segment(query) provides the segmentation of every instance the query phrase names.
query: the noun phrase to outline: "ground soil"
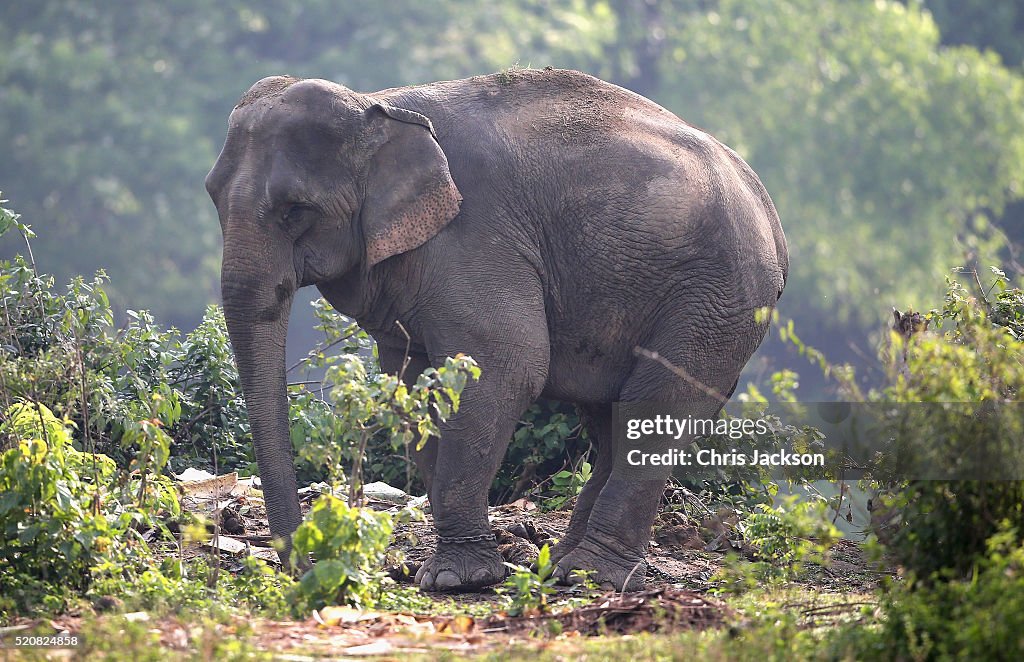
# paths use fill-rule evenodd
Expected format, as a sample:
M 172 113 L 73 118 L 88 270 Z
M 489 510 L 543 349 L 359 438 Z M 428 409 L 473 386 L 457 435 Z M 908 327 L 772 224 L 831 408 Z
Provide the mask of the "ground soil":
M 691 494 L 670 488 L 652 533 L 645 590 L 635 593 L 601 592 L 588 601 L 579 599 L 575 608 L 556 613 L 510 616 L 503 611 L 505 600 L 493 590 L 434 596 L 436 608 L 427 613 L 361 612 L 347 608 L 326 608 L 294 622 L 256 619 L 210 625 L 216 632 L 197 634 L 196 626 L 173 616 L 151 620 L 147 614 L 136 614 L 166 649 L 196 652 L 203 637 L 245 637 L 261 650 L 336 657 L 427 655 L 443 651 L 481 653 L 506 650 L 511 645 L 542 640 L 556 644 L 568 637 L 713 628 L 737 622 L 735 611 L 711 594 L 715 575 L 731 553 L 755 559 L 757 551 L 731 538 L 730 513 L 710 511 Z M 217 543 L 193 544 L 184 549 L 165 544 L 163 554 L 189 557 L 213 553 L 213 544 L 219 545 L 221 566 L 228 570 L 240 567 L 244 554 L 253 554 L 276 564 L 262 501 L 257 490 L 237 489 L 210 497 L 182 499 L 186 508 L 209 515 L 217 524 Z M 490 521 L 503 555 L 510 563 L 528 565 L 536 557 L 538 547 L 565 533 L 570 511 L 541 512 L 531 501 L 523 500 L 490 509 Z M 829 594 L 848 602 L 873 591 L 881 576 L 858 543 L 842 540 L 833 548 L 828 565 L 809 567 L 798 582 L 817 595 Z M 436 539 L 428 511 L 423 520 L 397 524 L 386 570 L 399 583 L 411 584 L 416 570 L 431 552 Z M 70 615 L 50 621 L 23 621 L 19 624 L 36 632 L 79 632 L 84 616 Z M 816 619 L 836 613 L 829 605 L 811 607 L 808 618 Z M 395 503 L 369 499 L 369 506 L 382 510 L 400 510 Z M 307 488 L 299 495 L 306 509 L 318 493 Z M 577 589 L 561 588 L 553 601 L 579 594 Z
M 722 510 L 712 511 L 693 494 L 678 487 L 669 487 L 654 526 L 647 556 L 647 588 L 671 587 L 703 594 L 713 588 L 712 578 L 730 555 L 739 555 L 751 560 L 757 559 L 757 550 L 734 538 L 735 513 Z M 572 503 L 562 510 L 544 512 L 526 498 L 512 503 L 490 508 L 489 519 L 503 557 L 510 563 L 529 566 L 535 558 L 541 546 L 563 535 L 569 523 Z M 871 564 L 859 543 L 843 539 L 833 546 L 827 566 L 811 565 L 803 575 L 802 583 L 821 591 L 842 593 L 871 591 L 876 587 L 882 573 Z M 224 500 L 184 504 L 195 510 L 211 512 L 210 505 L 221 506 L 215 519 L 222 527 L 225 537 L 235 538 L 249 545 L 249 552 L 276 564 L 278 559 L 269 548 L 270 534 L 262 501 L 256 493 L 245 491 Z M 396 524 L 386 570 L 397 582 L 411 584 L 416 572 L 432 551 L 436 540 L 428 505 L 421 520 Z M 459 602 L 497 602 L 497 594 L 490 590 L 479 593 L 461 593 Z M 365 501 L 372 508 L 397 512 L 402 507 L 392 502 L 370 498 Z M 306 487 L 299 495 L 304 512 L 319 493 Z M 194 546 L 187 554 L 208 553 L 208 548 Z

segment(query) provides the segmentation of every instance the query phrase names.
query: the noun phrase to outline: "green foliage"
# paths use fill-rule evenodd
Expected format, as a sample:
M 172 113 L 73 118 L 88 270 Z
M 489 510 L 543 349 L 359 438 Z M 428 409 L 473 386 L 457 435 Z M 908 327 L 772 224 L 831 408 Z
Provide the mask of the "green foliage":
M 412 387 L 408 387 L 398 375 L 380 374 L 369 380 L 366 365 L 359 356 L 348 355 L 339 357 L 339 361 L 328 369 L 326 379 L 334 385 L 330 395 L 334 411 L 341 423 L 341 433 L 338 440 L 344 448 L 351 448 L 354 452 L 350 482 L 350 489 L 355 488 L 368 442 L 377 433 L 386 432 L 393 449 L 397 450 L 411 444 L 421 447 L 431 435 L 438 436 L 439 432 L 434 416 L 442 422 L 458 411 L 460 395 L 468 380 L 479 378 L 480 370 L 471 358 L 461 355 L 447 358 L 444 365 L 439 368 L 429 368 L 420 375 Z
M 444 604 L 419 591 L 418 587 L 396 584 L 388 587 L 386 591 L 382 592 L 375 607 L 382 611 L 388 611 L 408 613 L 431 613 L 437 611 L 438 607 Z M 453 610 L 457 608 L 453 601 L 449 604 Z
M 542 399 L 531 405 L 523 415 L 506 452 L 506 458 L 499 470 L 491 487 L 490 498 L 492 503 L 505 503 L 518 499 L 533 488 L 542 489 L 548 478 L 562 471 L 570 471 L 574 475 L 579 473 L 580 462 L 589 448 L 586 431 L 574 406 L 556 401 Z M 555 490 L 554 497 L 573 496 Z M 553 508 L 563 504 L 551 504 Z
M 141 566 L 148 558 L 148 548 L 137 532 L 141 528 L 161 527 L 160 518 L 180 516 L 176 492 L 165 478 L 141 470 L 158 472 L 161 468 L 159 456 L 139 463 L 140 473 L 117 475 L 115 464 L 107 456 L 77 451 L 72 444 L 68 421 L 59 419 L 44 405 L 19 403 L 6 408 L 0 428 L 0 446 L 6 448 L 0 458 L 0 602 L 0 613 L 10 614 L 37 609 L 58 610 L 89 587 L 94 577 L 113 567 L 122 573 Z M 140 436 L 152 435 L 153 429 L 142 429 Z
M 991 318 L 991 322 L 995 327 L 1004 329 L 1017 341 L 1024 341 L 1024 290 L 1018 287 L 1011 287 L 1005 272 L 995 267 L 989 267 L 995 277 L 989 289 L 984 293 L 983 300 Z M 956 312 L 951 310 L 943 313 L 947 316 L 955 316 Z
M 97 577 L 89 591 L 94 600 L 104 595 L 118 599 L 118 607 L 126 611 L 146 610 L 161 613 L 195 613 L 200 612 L 227 613 L 236 608 L 242 608 L 273 617 L 286 617 L 290 612 L 289 596 L 294 584 L 292 578 L 275 570 L 265 562 L 255 557 L 244 558 L 240 569 L 232 573 L 212 566 L 206 558 L 198 557 L 185 562 L 175 558 L 167 558 L 158 564 L 151 559 L 151 567 L 134 569 L 126 579 L 123 568 L 113 564 L 97 568 Z
M 827 504 L 823 500 L 809 499 L 794 494 L 778 499 L 778 505 L 759 503 L 742 517 L 737 532 L 744 542 L 753 548 L 756 560 L 749 565 L 738 563 L 736 558 L 720 572 L 718 579 L 724 582 L 719 590 L 727 591 L 748 590 L 765 583 L 781 583 L 799 578 L 803 573 L 806 563 L 827 564 L 829 552 L 843 534 L 830 522 Z
M 976 277 L 974 293 L 958 281 L 950 281 L 944 307 L 931 313 L 932 324 L 942 333 L 918 335 L 904 345 L 895 337 L 891 361 L 907 366 L 881 397 L 897 403 L 943 403 L 941 407 L 903 407 L 890 426 L 899 451 L 927 466 L 929 462 L 945 471 L 976 479 L 1004 470 L 1019 476 L 1024 464 L 1019 445 L 1024 423 L 1018 402 L 1024 389 L 1024 342 L 1019 321 L 1024 317 L 1024 291 L 1011 286 L 1000 270 L 994 270 L 994 281 L 984 289 Z M 1024 484 L 1018 480 L 980 480 L 936 481 L 914 480 L 899 486 L 896 507 L 900 509 L 903 523 L 890 545 L 899 562 L 924 580 L 945 569 L 962 575 L 971 572 L 976 559 L 984 555 L 986 541 L 1008 524 L 1013 531 L 1024 531 Z M 970 403 L 969 408 L 950 403 Z M 886 483 L 886 473 L 876 476 Z
M 972 271 L 962 271 L 964 282 L 948 279 L 944 306 L 927 314 L 930 329 L 907 338 L 894 331 L 880 352 L 890 385 L 863 394 L 853 381 L 848 367 L 830 365 L 821 353 L 803 345 L 789 323 L 779 331 L 825 373 L 839 380 L 841 391 L 870 405 L 889 405 L 872 434 L 888 441 L 884 449 L 867 464 L 870 480 L 890 493 L 883 510 L 892 522 L 884 537 L 893 558 L 920 582 L 931 582 L 945 576 L 967 576 L 985 552 L 985 542 L 1007 525 L 1014 531 L 1024 530 L 1024 485 L 1018 478 L 1024 474 L 1024 459 L 1018 442 L 1024 432 L 1024 419 L 1019 402 L 1024 382 L 1022 323 L 1024 319 L 1024 290 L 1013 286 L 1003 270 L 992 267 L 988 278 Z M 795 377 L 782 374 L 774 382 L 791 384 Z
M 374 607 L 380 593 L 384 574 L 379 567 L 390 539 L 392 528 L 391 517 L 386 513 L 363 508 L 349 507 L 345 502 L 330 495 L 320 496 L 294 535 L 293 542 L 292 563 L 298 564 L 311 555 L 316 561 L 315 565 L 303 575 L 296 587 L 293 603 L 297 612 L 333 605 L 346 604 L 362 608 Z
M 549 597 L 554 594 L 556 579 L 553 575 L 555 565 L 551 562 L 549 546 L 545 544 L 540 550 L 534 569 L 508 563 L 504 563 L 512 572 L 504 582 L 502 591 L 507 594 L 507 612 L 513 616 L 546 614 L 550 611 Z
M 1004 528 L 987 540 L 970 577 L 952 577 L 924 586 L 912 582 L 892 583 L 883 594 L 882 605 L 885 615 L 880 628 L 858 628 L 837 634 L 835 648 L 856 659 L 952 660 L 973 659 L 1017 659 L 1024 653 L 1024 549 L 1020 545 L 1021 534 L 1011 528 Z
M 84 619 L 79 632 L 81 644 L 74 652 L 74 657 L 89 660 L 131 660 L 135 662 L 163 662 L 169 659 L 271 661 L 282 657 L 262 648 L 259 641 L 259 623 L 253 623 L 248 615 L 218 616 L 196 615 L 188 620 L 187 626 L 177 630 L 178 635 L 171 639 L 149 621 L 142 621 L 114 616 Z M 26 658 L 33 659 L 31 652 Z
M 334 412 L 327 395 L 334 385 L 321 378 L 328 367 L 341 360 L 339 354 L 349 356 L 366 353 L 373 345 L 366 333 L 347 317 L 338 314 L 321 298 L 311 303 L 317 321 L 316 330 L 322 332 L 323 338 L 303 359 L 290 368 L 289 372 L 303 374 L 307 379 L 289 386 L 290 418 L 290 432 L 300 482 L 342 481 L 341 461 L 352 458 L 353 452 L 344 448 L 337 440 L 343 432 L 343 421 Z M 370 471 L 364 472 L 372 480 L 378 480 L 383 473 L 393 480 L 394 474 L 385 470 L 384 466 L 394 456 L 393 450 L 382 433 L 370 439 L 367 446 L 367 457 Z M 376 375 L 371 366 L 367 366 L 365 372 L 368 379 Z
M 741 530 L 746 540 L 757 549 L 758 570 L 765 578 L 790 579 L 800 574 L 804 562 L 822 563 L 826 561 L 828 551 L 842 535 L 830 521 L 826 503 L 818 500 L 802 499 L 794 494 L 781 499 L 780 505 L 774 507 L 761 503 L 741 521 Z
M 551 475 L 551 487 L 549 491 L 554 493 L 542 502 L 542 508 L 546 510 L 557 510 L 567 506 L 581 492 L 584 485 L 592 476 L 592 468 L 589 462 L 582 461 L 577 469 L 570 470 L 566 469 Z
M 237 469 L 247 473 L 256 472 L 247 415 L 222 310 L 215 306 L 209 306 L 199 326 L 182 340 L 170 342 L 162 361 L 169 366 L 164 379 L 173 386 L 182 408 L 181 422 L 172 428 L 175 441 L 174 458 L 170 466 L 177 472 L 188 466 L 206 466 L 224 471 Z
M 469 379 L 478 379 L 480 370 L 470 356 L 448 357 L 442 367 L 425 369 L 410 387 L 397 375 L 373 372 L 361 356 L 354 354 L 343 354 L 326 358 L 327 367 L 322 389 L 328 393 L 326 401 L 319 401 L 311 391 L 297 390 L 292 405 L 292 440 L 303 460 L 324 467 L 331 482 L 343 482 L 347 466 L 350 493 L 354 496 L 362 479 L 364 463 L 369 459 L 375 472 L 382 470 L 381 456 L 394 456 L 411 444 L 421 448 L 430 436 L 439 436 L 437 424 L 458 411 L 461 393 Z
M 322 372 L 322 379 L 297 383 L 290 388 L 292 444 L 297 453 L 300 476 L 328 480 L 333 483 L 347 482 L 353 497 L 363 478 L 406 485 L 407 492 L 413 484 L 408 448 L 411 443 L 420 448 L 429 437 L 439 435 L 438 424 L 458 411 L 461 393 L 468 381 L 478 379 L 480 370 L 470 356 L 448 357 L 440 368 L 428 368 L 409 386 L 404 369 L 398 375 L 381 373 L 364 356 L 372 346 L 370 339 L 352 320 L 335 312 L 321 299 L 312 304 L 319 322 L 316 328 L 324 334 L 324 340 L 293 368 Z
M 877 323 L 877 301 L 907 302 L 931 293 L 940 272 L 961 259 L 964 247 L 951 239 L 959 236 L 983 261 L 989 248 L 967 236 L 988 234 L 987 213 L 1024 194 L 1024 80 L 992 57 L 968 48 L 939 48 L 939 33 L 931 17 L 914 4 L 909 7 L 893 2 L 819 2 L 815 0 L 721 0 L 669 28 L 660 70 L 679 72 L 660 100 L 697 125 L 707 127 L 743 155 L 761 175 L 780 211 L 794 258 L 783 302 L 803 329 L 821 328 L 813 340 L 830 341 Z M 803 304 L 794 310 L 786 301 Z
M 126 466 L 139 458 L 155 458 L 162 467 L 174 455 L 169 466 L 176 471 L 191 465 L 246 468 L 252 461 L 247 421 L 221 311 L 211 306 L 201 326 L 183 339 L 176 331 L 162 331 L 147 312 L 128 311 L 128 321 L 117 330 L 104 288 L 106 277 L 99 273 L 90 283 L 76 277 L 62 295 L 55 291 L 52 277 L 37 274 L 35 267 L 18 254 L 12 262 L 0 262 L 0 301 L 4 313 L 0 320 L 0 341 L 4 350 L 0 366 L 0 404 L 8 405 L 19 400 L 43 403 L 60 416 L 75 421 L 74 440 L 82 448 L 103 452 Z
M 134 446 L 129 467 L 123 471 L 106 455 L 75 450 L 68 421 L 59 419 L 44 405 L 17 403 L 5 410 L 0 430 L 0 515 L 0 615 L 5 617 L 38 611 L 59 612 L 87 597 L 113 596 L 124 609 L 194 610 L 219 605 L 243 605 L 269 613 L 284 613 L 285 591 L 291 581 L 256 558 L 245 559 L 241 572 L 234 574 L 213 570 L 201 559 L 186 563 L 170 558 L 159 564 L 141 532 L 154 528 L 163 537 L 169 536 L 164 522 L 182 517 L 175 487 L 160 473 L 168 458 L 170 440 L 154 419 L 141 421 L 122 435 L 122 443 Z M 154 396 L 154 408 L 161 409 L 160 398 Z

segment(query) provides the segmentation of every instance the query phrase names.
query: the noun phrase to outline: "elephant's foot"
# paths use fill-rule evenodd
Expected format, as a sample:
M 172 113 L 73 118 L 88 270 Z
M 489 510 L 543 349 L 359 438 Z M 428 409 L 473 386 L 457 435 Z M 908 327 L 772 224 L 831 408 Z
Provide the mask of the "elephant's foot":
M 451 592 L 470 591 L 498 583 L 506 577 L 506 568 L 494 542 L 485 543 L 438 544 L 432 557 L 425 562 L 416 574 L 415 581 L 421 590 Z
M 637 553 L 625 555 L 613 551 L 608 547 L 585 537 L 577 546 L 558 561 L 554 574 L 559 583 L 565 585 L 581 583 L 586 578 L 604 587 L 610 587 L 620 591 L 637 591 L 643 589 L 647 567 L 644 555 Z
M 550 550 L 550 559 L 552 563 L 557 565 L 562 559 L 573 551 L 578 545 L 582 539 L 582 535 L 571 535 L 571 532 L 567 532 L 565 536 L 560 539 L 558 543 L 553 546 Z

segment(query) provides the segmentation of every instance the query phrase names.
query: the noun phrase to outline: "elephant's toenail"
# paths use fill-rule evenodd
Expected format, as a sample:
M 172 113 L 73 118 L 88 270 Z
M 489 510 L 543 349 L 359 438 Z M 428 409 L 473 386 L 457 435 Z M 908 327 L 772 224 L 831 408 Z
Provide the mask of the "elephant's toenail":
M 462 583 L 459 577 L 453 572 L 449 570 L 442 570 L 437 576 L 434 581 L 434 587 L 442 590 L 460 586 Z
M 475 586 L 480 586 L 492 583 L 494 582 L 494 578 L 488 570 L 482 568 L 474 572 L 471 577 L 470 583 Z

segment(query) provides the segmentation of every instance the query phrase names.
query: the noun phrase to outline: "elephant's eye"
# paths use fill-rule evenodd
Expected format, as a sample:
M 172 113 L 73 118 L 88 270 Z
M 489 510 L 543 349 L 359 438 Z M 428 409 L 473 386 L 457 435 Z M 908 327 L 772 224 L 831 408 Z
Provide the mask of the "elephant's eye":
M 285 226 L 291 228 L 299 228 L 309 224 L 315 219 L 316 211 L 312 206 L 304 204 L 294 204 L 289 206 L 282 216 L 282 221 Z

